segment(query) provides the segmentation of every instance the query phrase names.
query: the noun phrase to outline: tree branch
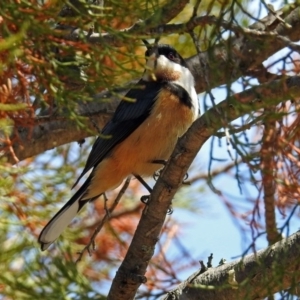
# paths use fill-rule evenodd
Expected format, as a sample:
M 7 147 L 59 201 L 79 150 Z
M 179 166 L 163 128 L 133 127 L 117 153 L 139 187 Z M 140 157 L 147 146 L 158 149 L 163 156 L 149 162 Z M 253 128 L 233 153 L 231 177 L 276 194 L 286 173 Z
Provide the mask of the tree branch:
M 134 39 L 140 39 L 139 35 L 152 37 L 177 33 L 180 33 L 178 34 L 190 32 L 198 26 L 213 25 L 217 25 L 238 34 L 246 35 L 249 37 L 271 38 L 280 39 L 288 46 L 288 39 L 286 39 L 292 32 L 291 27 L 294 25 L 288 22 L 298 23 L 298 20 L 286 15 L 287 20 L 284 20 L 285 24 L 290 24 L 290 28 L 281 28 L 282 22 L 278 23 L 276 18 L 267 17 L 253 24 L 247 29 L 235 24 L 232 22 L 221 19 L 212 15 L 196 16 L 186 23 L 174 24 L 166 24 L 182 10 L 188 1 L 183 1 L 182 4 L 179 0 L 180 5 L 172 2 L 163 7 L 155 14 L 145 21 L 141 20 L 132 25 L 131 27 L 118 31 L 121 35 L 119 36 L 115 34 L 107 33 L 90 33 L 79 28 L 75 29 L 68 35 L 65 38 L 69 40 L 78 40 L 83 37 L 86 42 L 93 44 L 103 45 L 103 43 L 109 44 L 116 47 L 120 47 L 125 45 L 130 37 Z M 292 5 L 284 10 L 285 13 L 292 12 L 294 17 L 299 12 L 299 8 L 294 9 Z M 177 9 L 171 10 L 172 14 L 167 14 L 168 8 L 170 6 Z M 279 32 L 278 29 L 286 35 L 284 38 Z M 275 12 L 278 14 L 283 11 L 282 9 Z M 126 34 L 126 39 L 122 38 L 123 34 Z M 293 44 L 298 49 L 299 49 L 299 45 Z M 160 14 L 162 19 L 158 18 Z M 277 27 L 273 28 L 276 23 Z M 159 25 L 156 24 L 159 20 Z
M 215 268 L 210 269 L 204 273 L 196 276 L 198 272 L 190 276 L 186 281 L 182 283 L 174 290 L 168 293 L 163 299 L 166 300 L 197 300 L 204 299 L 208 300 L 255 299 L 263 299 L 269 295 L 272 295 L 278 291 L 287 289 L 297 284 L 300 280 L 300 261 L 299 257 L 300 247 L 300 232 L 298 232 L 272 246 L 253 254 L 247 256 L 241 259 Z
M 154 186 L 149 202 L 145 208 L 132 241 L 125 258 L 122 263 L 113 281 L 108 297 L 108 299 L 133 299 L 139 286 L 146 280 L 145 275 L 146 269 L 150 260 L 153 255 L 156 243 L 161 231 L 168 209 L 177 190 L 181 184 L 188 169 L 198 152 L 211 135 L 228 123 L 245 114 L 271 105 L 275 105 L 283 101 L 283 90 L 288 89 L 291 94 L 296 93 L 300 95 L 300 77 L 295 76 L 284 81 L 276 81 L 253 88 L 233 96 L 223 101 L 208 111 L 197 120 L 193 124 L 184 136 L 179 140 L 171 157 L 161 175 Z M 219 112 L 225 112 L 221 117 Z
M 278 133 L 276 127 L 276 120 L 267 120 L 264 124 L 264 131 L 261 152 L 261 163 L 262 185 L 264 193 L 263 200 L 264 198 L 265 214 L 265 221 L 267 237 L 270 246 L 281 239 L 281 236 L 277 230 L 276 223 L 275 209 L 276 177 L 276 173 L 273 172 L 277 171 L 275 157 L 276 159 L 276 142 Z M 270 107 L 267 111 L 272 112 L 270 111 L 276 112 L 275 107 Z
M 188 183 L 191 184 L 201 180 L 207 180 L 210 178 L 208 177 L 213 178 L 219 176 L 217 175 L 222 175 L 226 173 L 232 169 L 232 168 L 237 166 L 238 165 L 243 161 L 241 160 L 237 161 L 233 161 L 226 165 L 215 169 L 210 173 L 201 173 L 197 175 L 190 179 L 188 179 Z
M 115 110 L 118 103 L 118 99 L 114 98 L 109 102 L 99 102 L 79 103 L 77 112 L 79 117 L 84 117 L 85 122 L 85 126 L 79 128 L 78 123 L 74 120 L 72 120 L 64 114 L 39 117 L 28 121 L 29 124 L 36 124 L 33 128 L 29 127 L 21 127 L 15 128 L 15 132 L 11 139 L 14 140 L 13 149 L 15 154 L 20 161 L 32 156 L 45 152 L 45 151 L 70 142 L 83 140 L 86 137 L 99 134 L 94 124 L 95 123 L 101 128 L 106 124 Z M 0 145 L 0 157 L 6 158 L 9 163 L 16 163 L 9 152 L 7 152 L 7 145 Z M 109 93 L 103 93 L 104 99 Z
M 207 72 L 209 75 L 208 81 L 212 88 L 228 82 L 228 80 L 233 81 L 243 74 L 247 74 L 249 70 L 261 65 L 263 61 L 280 49 L 286 45 L 278 39 L 273 40 L 271 48 L 269 39 L 259 39 L 254 34 L 250 40 L 248 36 L 240 36 L 224 42 L 213 48 L 185 60 L 186 61 L 195 78 L 197 92 L 200 93 L 206 90 L 204 74 L 206 73 L 201 71 L 200 61 L 207 62 L 204 64 L 217 71 L 211 72 Z M 69 119 L 64 115 L 55 117 L 51 116 L 48 119 L 49 122 L 44 122 L 47 118 L 43 118 L 44 125 L 38 124 L 32 128 L 19 127 L 15 129 L 15 134 L 10 138 L 16 140 L 13 146 L 13 150 L 19 160 L 36 155 L 63 144 L 84 139 L 86 137 L 96 133 L 91 122 L 87 119 L 87 129 L 77 127 L 75 122 Z M 103 92 L 95 96 L 95 103 L 79 104 L 78 113 L 79 116 L 92 116 L 100 129 L 108 121 L 107 112 L 114 112 L 120 98 L 114 97 L 108 92 Z M 284 21 L 292 26 L 292 30 L 275 21 L 271 21 L 257 22 L 250 27 L 251 30 L 257 30 L 261 29 L 262 24 L 266 24 L 264 29 L 273 29 L 274 24 L 278 24 L 273 31 L 282 36 L 287 36 L 291 41 L 298 40 L 300 33 L 299 18 L 300 7 L 297 7 L 286 16 Z M 0 147 L 1 155 L 6 158 L 8 162 L 16 162 L 8 150 L 7 144 Z M 30 124 L 39 122 L 42 120 L 31 120 Z M 111 102 L 107 102 L 108 98 Z
M 136 38 L 140 39 L 139 35 L 146 36 L 153 38 L 154 35 L 160 35 L 164 33 L 163 29 L 165 25 L 178 15 L 183 9 L 189 1 L 185 0 L 183 1 L 178 0 L 174 1 L 170 1 L 165 5 L 159 9 L 152 15 L 148 19 L 144 20 L 140 20 L 135 23 L 131 27 L 118 31 L 119 34 L 103 33 L 92 33 L 85 31 L 80 28 L 71 27 L 62 25 L 57 28 L 63 30 L 67 30 L 68 34 L 64 38 L 68 40 L 78 40 L 84 37 L 84 41 L 88 42 L 88 43 L 101 45 L 105 44 L 109 44 L 115 47 L 121 47 L 128 43 L 128 39 L 131 35 L 135 40 Z M 124 33 L 127 36 L 124 39 Z
M 194 76 L 196 81 L 196 86 L 197 92 L 205 91 L 205 79 L 202 75 L 200 63 L 201 59 L 215 72 L 209 72 L 209 83 L 212 88 L 228 82 L 232 82 L 237 79 L 242 75 L 246 75 L 249 71 L 257 68 L 269 57 L 287 45 L 279 38 L 272 38 L 272 44 L 270 38 L 263 38 L 255 34 L 242 33 L 248 30 L 237 26 L 236 31 L 240 30 L 236 37 L 221 42 L 216 46 L 204 52 L 200 53 L 200 60 L 198 55 L 185 59 Z M 248 28 L 255 31 L 264 30 L 266 34 L 272 27 L 272 35 L 283 36 L 287 38 L 291 41 L 298 41 L 300 34 L 300 6 L 293 10 L 285 17 L 284 21 L 292 26 L 292 29 L 288 29 L 280 23 L 273 29 L 273 23 L 265 25 L 263 30 L 261 20 L 253 24 Z
M 122 188 L 121 189 L 110 208 L 106 209 L 106 213 L 105 214 L 101 220 L 96 226 L 96 227 L 89 241 L 82 250 L 78 253 L 79 255 L 76 261 L 77 264 L 82 258 L 86 250 L 88 252 L 91 257 L 92 250 L 93 251 L 95 251 L 95 240 L 98 234 L 101 230 L 106 222 L 112 217 L 112 213 L 115 209 L 116 208 L 129 185 L 131 179 L 129 176 L 125 181 Z

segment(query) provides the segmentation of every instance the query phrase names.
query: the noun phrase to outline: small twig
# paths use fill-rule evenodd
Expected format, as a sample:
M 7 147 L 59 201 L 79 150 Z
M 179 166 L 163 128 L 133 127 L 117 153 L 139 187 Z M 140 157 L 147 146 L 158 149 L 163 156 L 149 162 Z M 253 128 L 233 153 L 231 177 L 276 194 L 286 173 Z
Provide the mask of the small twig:
M 17 156 L 14 150 L 12 141 L 11 140 L 9 136 L 7 135 L 5 135 L 6 139 L 5 138 L 5 143 L 7 146 L 8 150 L 14 161 L 14 163 L 18 163 L 20 161 Z
M 279 75 L 272 73 L 268 72 L 268 69 L 262 64 L 253 69 L 251 69 L 247 70 L 245 74 L 248 76 L 255 77 L 259 82 L 260 83 L 266 83 L 272 81 L 272 80 L 283 79 L 284 76 L 283 75 Z
M 202 180 L 208 180 L 208 177 L 212 178 L 223 174 L 227 172 L 235 166 L 241 163 L 243 161 L 241 160 L 236 160 L 238 161 L 231 162 L 227 165 L 223 167 L 215 169 L 214 170 L 209 173 L 211 174 L 203 173 L 198 175 L 194 177 L 189 180 L 189 183 L 192 184 L 197 181 Z
M 108 199 L 105 192 L 104 194 L 103 192 L 104 204 L 104 209 L 109 218 L 110 218 L 110 213 L 108 207 L 107 208 Z
M 89 119 L 93 125 L 93 126 L 97 131 L 100 135 L 102 131 L 99 127 L 97 123 L 93 117 L 89 110 L 89 107 L 85 104 L 87 103 L 84 103 Z
M 85 251 L 87 251 L 91 257 L 91 246 L 93 251 L 95 250 L 95 239 L 105 223 L 111 218 L 111 214 L 114 210 L 118 204 L 121 198 L 125 192 L 129 185 L 131 177 L 128 177 L 125 182 L 123 186 L 117 196 L 114 202 L 111 207 L 107 210 L 107 208 L 105 209 L 106 213 L 95 229 L 94 233 L 93 234 L 90 239 L 89 243 L 84 247 L 82 251 L 78 252 L 79 256 L 76 261 L 77 264 L 82 258 Z M 106 207 L 106 203 L 105 201 L 105 205 Z
M 262 115 L 247 123 L 236 128 L 235 128 L 232 126 L 228 126 L 224 131 L 220 131 L 213 134 L 215 136 L 219 138 L 221 138 L 225 137 L 229 134 L 234 134 L 238 133 L 243 132 L 246 130 L 250 130 L 252 126 L 256 126 L 258 125 L 260 120 L 263 120 L 264 116 Z
M 297 208 L 299 208 L 299 204 L 296 204 L 292 210 L 290 214 L 280 229 L 281 236 L 282 234 L 283 236 L 283 231 L 284 229 L 289 227 L 289 222 L 290 224 L 291 219 L 295 212 L 296 212 Z M 289 236 L 289 230 L 286 234 L 286 236 Z
M 231 152 L 230 146 L 232 143 L 230 132 L 227 126 L 224 130 L 225 134 L 227 148 L 227 152 L 232 161 L 234 160 Z
M 194 28 L 200 25 L 213 25 L 217 24 L 227 30 L 229 30 L 235 33 L 246 35 L 255 38 L 266 38 L 268 37 L 280 40 L 285 46 L 289 47 L 295 51 L 299 51 L 300 45 L 295 44 L 286 37 L 280 35 L 275 31 L 265 31 L 261 31 L 249 28 L 245 28 L 220 18 L 210 15 L 204 16 L 193 16 L 187 23 L 175 24 L 166 24 L 167 22 L 154 26 L 151 21 L 138 21 L 132 26 L 119 31 L 121 35 L 123 32 L 128 37 L 132 36 L 132 40 L 141 36 L 141 38 L 154 37 L 176 33 L 184 33 L 193 31 Z M 104 42 L 112 45 L 116 47 L 124 46 L 125 41 L 129 39 L 122 39 L 117 37 L 116 34 L 104 33 L 103 34 L 97 33 L 89 34 L 89 32 L 79 29 L 74 29 L 70 35 L 64 37 L 65 39 L 78 41 L 83 36 L 86 41 L 92 44 L 96 44 L 103 45 Z
M 197 16 L 197 12 L 200 5 L 202 1 L 203 0 L 197 0 L 196 4 L 194 6 L 193 11 L 192 18 Z
M 212 254 L 208 257 L 207 268 L 212 268 L 213 253 L 210 253 Z
M 207 266 L 206 267 L 204 263 L 201 259 L 199 262 L 201 267 L 199 271 L 191 278 L 190 277 L 189 281 L 191 284 L 194 280 L 196 278 L 201 274 L 205 273 L 209 268 L 212 268 L 212 263 L 213 255 L 211 252 L 211 254 L 208 258 Z
M 265 121 L 265 127 L 262 144 L 261 155 L 262 184 L 264 192 L 264 196 L 263 196 L 265 208 L 265 219 L 267 238 L 270 246 L 281 239 L 281 236 L 278 231 L 276 227 L 275 204 L 276 182 L 276 163 L 275 159 L 276 155 L 276 142 L 278 133 L 276 127 L 276 122 L 272 120 Z M 275 107 L 271 107 L 268 113 L 275 112 Z
M 263 2 L 269 11 L 269 14 L 272 15 L 281 23 L 288 29 L 291 29 L 292 27 L 291 25 L 286 22 L 281 18 L 279 13 L 276 12 L 272 4 L 266 4 L 264 0 Z
M 199 42 L 199 36 L 198 38 L 193 30 L 190 30 L 189 33 L 195 45 L 197 52 L 199 60 L 200 66 L 201 66 L 200 71 L 202 74 L 203 79 L 204 77 L 206 87 L 206 91 L 208 94 L 214 107 L 215 107 L 215 98 L 212 93 L 208 78 L 209 76 L 209 66 L 207 63 L 200 54 L 201 54 L 201 50 Z M 196 5 L 194 8 L 194 13 L 196 13 L 197 12 Z M 198 1 L 197 4 L 199 5 L 201 1 Z M 191 17 L 194 18 L 194 17 L 195 16 Z

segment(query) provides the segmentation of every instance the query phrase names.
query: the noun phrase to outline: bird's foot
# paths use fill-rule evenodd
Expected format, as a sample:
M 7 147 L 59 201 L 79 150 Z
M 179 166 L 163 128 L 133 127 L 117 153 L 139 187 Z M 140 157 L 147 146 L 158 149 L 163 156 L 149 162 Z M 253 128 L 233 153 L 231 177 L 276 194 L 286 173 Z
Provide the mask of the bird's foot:
M 150 199 L 150 195 L 143 195 L 140 199 L 143 204 L 147 205 Z
M 160 164 L 164 166 L 167 164 L 167 160 L 163 160 L 157 159 L 159 160 L 153 160 L 152 163 L 156 164 Z M 162 169 L 157 171 L 153 174 L 153 178 L 156 182 L 161 174 L 162 170 Z M 189 177 L 188 173 L 186 173 L 182 183 L 184 185 L 190 185 L 190 184 L 187 180 Z
M 167 215 L 171 215 L 173 212 L 173 210 L 172 205 L 170 205 L 167 211 Z
M 187 181 L 189 177 L 189 175 L 190 174 L 186 173 L 183 179 L 182 184 L 185 185 L 190 185 L 190 183 L 191 182 Z
M 148 205 L 150 199 L 150 195 L 145 195 L 140 198 L 140 199 L 143 204 Z M 171 204 L 167 211 L 167 214 L 170 215 L 173 213 L 173 209 Z

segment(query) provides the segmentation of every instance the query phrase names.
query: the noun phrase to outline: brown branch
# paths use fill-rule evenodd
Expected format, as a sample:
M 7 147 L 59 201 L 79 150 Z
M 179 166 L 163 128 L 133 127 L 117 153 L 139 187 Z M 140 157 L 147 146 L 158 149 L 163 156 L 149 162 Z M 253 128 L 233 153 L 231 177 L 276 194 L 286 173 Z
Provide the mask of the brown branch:
M 14 152 L 20 161 L 32 156 L 45 152 L 45 151 L 70 142 L 82 140 L 88 136 L 99 134 L 95 130 L 93 122 L 91 120 L 91 115 L 100 128 L 104 126 L 115 109 L 119 101 L 118 97 L 113 97 L 107 92 L 102 92 L 96 96 L 94 102 L 84 103 L 80 103 L 77 110 L 78 116 L 89 116 L 85 120 L 86 127 L 82 128 L 76 127 L 76 122 L 69 119 L 63 115 L 59 119 L 54 116 L 49 116 L 49 122 L 38 125 L 33 128 L 27 128 L 21 127 L 14 129 L 17 131 L 16 136 L 13 136 L 16 140 L 13 146 Z M 6 158 L 10 163 L 16 163 L 9 152 L 5 152 L 5 145 L 0 147 L 2 151 L 1 156 Z M 282 100 L 289 99 L 291 91 L 287 88 L 280 91 L 279 94 Z M 242 103 L 244 93 L 250 93 L 257 90 L 257 86 L 247 91 L 235 95 L 236 99 L 241 99 L 241 105 Z M 298 78 L 297 76 L 289 78 L 291 82 L 297 82 Z M 224 112 L 231 111 L 231 109 L 228 105 L 224 108 Z M 299 97 L 298 91 L 296 89 L 294 97 Z M 99 99 L 112 100 L 105 102 L 100 102 Z M 264 99 L 264 95 L 259 95 L 258 91 L 258 96 Z M 264 85 L 262 88 L 263 91 L 268 85 Z M 120 91 L 120 95 L 125 93 L 125 89 L 124 91 Z M 272 87 L 272 83 L 270 83 L 270 87 Z M 273 82 L 276 84 L 277 80 Z M 268 93 L 266 89 L 265 93 Z M 238 116 L 242 116 L 242 113 Z M 251 111 L 250 109 L 247 113 Z
M 299 51 L 300 47 L 285 36 L 280 35 L 276 27 L 273 32 L 269 30 L 274 27 L 274 23 L 278 24 L 277 19 L 272 19 L 272 22 L 266 22 L 263 29 L 260 21 L 252 25 L 248 28 L 244 28 L 231 22 L 219 18 L 212 15 L 200 16 L 194 16 L 187 23 L 175 24 L 167 24 L 171 19 L 165 17 L 163 13 L 161 18 L 157 19 L 157 15 L 161 15 L 159 11 L 145 21 L 139 21 L 130 27 L 119 31 L 114 34 L 106 33 L 94 33 L 90 34 L 88 31 L 84 31 L 79 28 L 72 30 L 69 36 L 64 37 L 69 40 L 77 40 L 83 37 L 89 43 L 103 45 L 103 43 L 107 43 L 117 47 L 123 46 L 128 42 L 127 38 L 140 39 L 139 35 L 144 37 L 147 36 L 152 37 L 177 33 L 180 33 L 178 34 L 190 32 L 198 26 L 213 25 L 217 25 L 222 27 L 235 33 L 244 35 L 244 36 L 262 39 L 277 39 L 286 46 L 293 47 L 295 51 Z M 183 9 L 187 2 L 179 3 L 181 4 L 177 6 L 175 12 L 170 16 L 173 18 Z M 283 21 L 291 26 L 284 29 L 291 30 L 293 25 L 288 23 L 290 19 Z M 167 12 L 167 7 L 171 4 L 168 4 L 162 8 L 162 12 Z M 285 12 L 292 11 L 293 7 L 292 4 Z M 298 7 L 294 11 L 294 13 L 300 12 L 299 11 Z M 122 38 L 123 34 L 126 34 L 126 39 Z M 168 20 L 167 22 L 163 22 L 164 19 Z M 159 21 L 160 25 L 157 25 L 157 21 Z M 281 21 L 278 25 L 282 25 Z M 283 31 L 287 34 L 289 32 Z
M 171 0 L 152 15 L 149 19 L 145 20 L 145 24 L 141 27 L 144 28 L 156 26 L 157 26 L 159 21 L 160 26 L 162 24 L 166 24 L 169 22 L 179 14 L 184 8 L 189 1 L 187 0 L 182 1 L 182 0 Z
M 224 130 L 216 133 L 213 135 L 219 138 L 226 137 L 228 137 L 228 135 L 235 134 L 251 129 L 252 126 L 257 126 L 264 118 L 265 117 L 261 115 L 255 118 L 251 121 L 240 126 L 227 126 L 229 127 Z
M 264 60 L 281 49 L 286 46 L 299 51 L 299 46 L 292 41 L 299 41 L 300 31 L 300 7 L 295 7 L 291 5 L 276 12 L 277 16 L 281 14 L 284 19 L 285 25 L 272 15 L 271 15 L 253 24 L 247 28 L 242 27 L 213 16 L 204 16 L 192 18 L 192 20 L 185 24 L 167 24 L 158 26 L 155 28 L 147 28 L 143 25 L 139 25 L 142 21 L 125 30 L 126 34 L 126 39 L 118 38 L 117 34 L 101 34 L 95 33 L 88 36 L 88 32 L 77 31 L 73 31 L 72 36 L 65 38 L 75 39 L 79 39 L 79 33 L 86 36 L 87 42 L 99 44 L 108 43 L 117 46 L 122 46 L 128 42 L 128 36 L 133 36 L 134 39 L 139 38 L 138 35 L 153 37 L 165 34 L 191 32 L 196 26 L 207 25 L 217 25 L 234 32 L 238 35 L 237 36 L 222 42 L 216 46 L 207 50 L 186 60 L 196 80 L 196 88 L 198 93 L 205 91 L 206 85 L 204 76 L 203 78 L 202 64 L 208 65 L 215 72 L 210 72 L 208 80 L 212 88 L 228 81 L 228 73 L 231 77 L 230 80 L 234 81 L 244 73 L 261 65 Z M 290 24 L 289 28 L 285 24 Z
M 271 116 L 269 120 L 265 120 L 264 127 L 265 127 L 262 141 L 261 156 L 261 163 L 262 185 L 264 193 L 263 200 L 264 198 L 265 216 L 265 224 L 266 228 L 267 238 L 270 246 L 281 239 L 281 237 L 276 227 L 275 204 L 276 182 L 276 174 L 273 173 L 276 172 L 276 145 L 277 137 L 278 133 L 276 129 L 276 120 Z M 275 114 L 275 107 L 267 109 L 269 113 L 273 111 Z
M 247 256 L 239 260 L 211 269 L 200 275 L 195 277 L 199 271 L 190 276 L 187 280 L 183 282 L 174 290 L 169 292 L 163 299 L 168 300 L 174 299 L 179 300 L 198 300 L 202 299 L 209 300 L 229 300 L 234 299 L 238 300 L 249 299 L 263 299 L 281 290 L 286 290 L 292 286 L 296 287 L 300 279 L 300 260 L 299 256 L 300 248 L 300 233 L 298 232 L 268 248 Z
M 241 160 L 239 161 L 235 161 L 231 162 L 228 164 L 219 168 L 213 170 L 210 174 L 206 173 L 202 173 L 188 180 L 188 183 L 192 184 L 193 183 L 200 180 L 208 180 L 210 176 L 210 178 L 212 178 L 218 176 L 218 175 L 226 173 L 234 167 L 238 165 L 243 161 Z
M 235 80 L 240 76 L 261 65 L 263 61 L 283 47 L 281 43 L 276 40 L 270 45 L 268 40 L 260 40 L 259 45 L 255 39 L 250 39 L 240 36 L 230 41 L 226 41 L 218 46 L 200 54 L 186 59 L 187 63 L 195 78 L 196 84 L 196 89 L 198 93 L 203 92 L 206 88 L 205 81 L 201 68 L 200 61 L 205 62 L 213 72 L 209 72 L 208 82 L 212 88 L 226 82 Z M 87 129 L 78 128 L 74 122 L 63 116 L 63 120 L 55 120 L 53 116 L 50 116 L 50 121 L 42 126 L 36 126 L 33 128 L 27 128 L 21 127 L 15 128 L 15 135 L 10 139 L 17 139 L 19 142 L 14 144 L 14 152 L 17 158 L 20 160 L 36 155 L 63 144 L 84 139 L 86 137 L 96 133 L 90 120 L 87 120 Z M 120 97 L 112 97 L 108 91 L 95 96 L 95 102 L 84 105 L 79 105 L 78 116 L 87 116 L 91 115 L 101 129 L 108 119 L 105 113 L 114 111 L 119 101 Z M 300 35 L 299 16 L 299 12 L 300 8 L 298 7 L 288 14 L 284 20 L 294 28 L 290 31 L 280 23 L 273 23 L 267 23 L 263 29 L 273 28 L 276 24 L 274 31 L 283 36 L 287 36 L 291 40 L 298 40 Z M 5 144 L 0 146 L 1 156 L 5 156 L 10 163 L 16 162 L 8 152 L 8 148 Z M 251 26 L 251 29 L 257 30 L 262 27 L 262 22 L 260 21 Z M 232 43 L 233 47 L 229 47 L 229 42 Z M 105 100 L 105 103 L 98 102 Z M 231 78 L 227 78 L 230 73 Z M 110 98 L 111 102 L 107 102 Z
M 101 230 L 104 224 L 111 218 L 111 214 L 117 206 L 121 198 L 124 194 L 129 185 L 131 177 L 128 177 L 124 183 L 123 186 L 117 196 L 112 205 L 106 212 L 106 213 L 102 219 L 97 225 L 88 243 L 83 249 L 83 250 L 78 253 L 79 255 L 76 261 L 77 264 L 80 260 L 81 262 L 82 257 L 86 250 L 91 256 L 91 252 L 96 250 L 95 249 L 95 240 L 98 234 Z
M 157 36 L 164 34 L 164 26 L 179 14 L 183 9 L 189 1 L 185 0 L 183 1 L 178 0 L 174 1 L 170 1 L 165 5 L 157 10 L 155 13 L 145 20 L 140 20 L 134 24 L 130 27 L 116 32 L 116 34 L 104 33 L 92 33 L 81 29 L 62 25 L 58 28 L 61 30 L 68 30 L 69 32 L 65 37 L 66 39 L 71 40 L 78 40 L 84 37 L 84 40 L 88 42 L 88 43 L 101 45 L 105 44 L 109 44 L 115 47 L 121 47 L 128 43 L 128 39 L 131 35 L 135 40 L 136 38 L 140 39 L 139 35 L 142 35 L 143 37 L 148 36 L 151 38 L 156 35 Z M 124 33 L 127 36 L 124 39 Z
M 280 74 L 280 75 L 268 72 L 267 68 L 262 64 L 259 66 L 258 66 L 254 69 L 252 69 L 247 72 L 247 75 L 252 77 L 257 78 L 258 82 L 260 83 L 264 83 L 269 82 L 276 79 L 280 79 L 284 76 Z
M 210 72 L 209 77 L 210 86 L 212 87 L 220 85 L 220 82 L 225 83 L 229 81 L 232 82 L 242 75 L 246 75 L 250 70 L 255 69 L 260 66 L 265 59 L 261 59 L 269 57 L 284 47 L 283 42 L 278 38 L 273 39 L 271 44 L 269 37 L 265 39 L 260 38 L 254 34 L 249 36 L 243 34 L 243 28 L 237 26 L 236 29 L 240 30 L 240 34 L 233 38 L 223 42 L 218 45 L 200 54 L 201 58 L 214 72 Z M 262 27 L 262 22 L 258 21 L 250 26 L 249 29 L 256 31 L 263 30 L 266 32 L 271 28 L 276 35 L 286 37 L 291 41 L 298 41 L 300 34 L 300 19 L 299 17 L 300 7 L 297 7 L 288 14 L 285 18 L 285 22 L 291 25 L 293 29 L 288 29 L 280 23 L 274 28 L 273 23 L 267 23 Z M 189 67 L 191 69 L 196 80 L 196 84 L 197 92 L 206 90 L 205 79 L 202 75 L 198 54 L 186 60 Z M 226 73 L 222 71 L 226 69 Z
M 36 118 L 33 122 L 38 125 L 32 127 L 16 127 L 14 135 L 10 138 L 15 140 L 13 147 L 15 155 L 20 161 L 61 145 L 76 141 L 80 141 L 89 136 L 100 134 L 96 128 L 94 123 L 96 123 L 100 129 L 106 124 L 115 110 L 118 103 L 119 99 L 115 97 L 108 102 L 102 102 L 95 100 L 94 102 L 82 103 L 78 104 L 77 114 L 81 117 L 85 117 L 85 127 L 79 127 L 76 121 L 69 119 L 64 113 L 57 115 L 44 116 Z M 0 157 L 6 157 L 8 162 L 15 163 L 14 159 L 7 149 L 7 144 L 0 144 Z M 109 98 L 109 93 L 105 92 L 97 95 L 103 99 Z
M 221 121 L 219 112 L 224 112 L 229 123 L 245 113 L 280 103 L 283 99 L 284 90 L 288 89 L 292 92 L 300 93 L 300 77 L 294 77 L 283 81 L 277 81 L 247 90 L 239 94 L 239 96 L 235 95 L 220 103 L 208 111 L 197 120 L 194 123 L 183 137 L 179 140 L 171 157 L 161 175 L 155 185 L 148 204 L 144 210 L 136 231 L 126 256 L 120 267 L 113 281 L 108 297 L 108 299 L 133 299 L 139 286 L 146 281 L 145 275 L 146 269 L 150 260 L 153 255 L 156 243 L 161 231 L 168 209 L 177 190 L 181 184 L 188 169 L 196 155 L 212 134 L 224 126 Z

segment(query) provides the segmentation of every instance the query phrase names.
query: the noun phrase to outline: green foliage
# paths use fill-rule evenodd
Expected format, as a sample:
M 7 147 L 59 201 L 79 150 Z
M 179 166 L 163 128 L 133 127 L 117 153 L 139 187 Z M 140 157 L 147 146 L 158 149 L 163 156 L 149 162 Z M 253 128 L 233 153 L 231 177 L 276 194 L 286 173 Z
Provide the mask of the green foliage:
M 78 245 L 76 250 L 76 243 L 72 239 L 76 239 L 84 233 L 78 227 L 75 235 L 66 234 L 68 242 L 61 240 L 53 251 L 41 252 L 36 239 L 41 226 L 58 207 L 66 201 L 70 195 L 69 187 L 74 183 L 74 179 L 78 174 L 79 167 L 82 162 L 76 154 L 74 159 L 74 151 L 76 147 L 65 146 L 57 149 L 46 155 L 37 158 L 36 162 L 27 166 L 12 167 L 4 164 L 0 164 L 0 171 L 3 176 L 0 179 L 0 243 L 2 251 L 0 257 L 0 294 L 5 295 L 6 299 L 104 299 L 95 288 L 88 276 L 84 275 L 87 269 L 92 268 L 93 260 L 84 258 L 79 264 L 74 264 L 77 257 L 77 251 L 81 250 L 82 246 Z M 81 156 L 85 157 L 90 144 L 82 146 Z

